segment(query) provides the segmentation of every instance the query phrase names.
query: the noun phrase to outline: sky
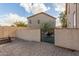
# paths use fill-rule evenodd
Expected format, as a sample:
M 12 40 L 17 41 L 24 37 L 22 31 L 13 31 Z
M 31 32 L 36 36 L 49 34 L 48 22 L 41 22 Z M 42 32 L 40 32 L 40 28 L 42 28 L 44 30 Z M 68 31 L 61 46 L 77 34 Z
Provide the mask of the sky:
M 64 11 L 65 9 L 65 4 L 61 3 L 0 3 L 0 25 L 4 26 L 11 25 L 15 22 L 18 21 L 23 21 L 27 23 L 27 19 L 28 21 L 27 17 L 28 17 L 35 14 L 42 12 L 44 12 L 48 14 L 57 18 L 56 20 L 57 22 L 56 21 L 58 27 L 60 24 L 58 17 L 60 13 Z

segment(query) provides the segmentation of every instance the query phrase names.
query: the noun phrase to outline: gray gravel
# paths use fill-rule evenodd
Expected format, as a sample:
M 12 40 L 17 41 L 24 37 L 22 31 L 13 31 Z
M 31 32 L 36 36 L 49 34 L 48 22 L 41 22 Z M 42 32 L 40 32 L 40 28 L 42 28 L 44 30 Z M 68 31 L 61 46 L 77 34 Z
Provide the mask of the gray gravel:
M 79 51 L 73 51 L 62 48 L 57 47 L 52 44 L 48 43 L 40 42 L 34 42 L 26 41 L 18 39 L 15 40 L 14 39 L 11 43 L 1 44 L 0 47 L 0 55 L 3 56 L 79 56 Z

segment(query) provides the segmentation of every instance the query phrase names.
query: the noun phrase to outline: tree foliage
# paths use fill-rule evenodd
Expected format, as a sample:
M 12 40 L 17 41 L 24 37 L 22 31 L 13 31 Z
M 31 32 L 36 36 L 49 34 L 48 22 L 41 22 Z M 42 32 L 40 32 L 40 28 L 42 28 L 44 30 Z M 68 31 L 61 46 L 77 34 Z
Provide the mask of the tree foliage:
M 27 27 L 27 24 L 26 23 L 22 21 L 17 21 L 19 22 L 15 22 L 14 25 L 18 27 Z M 12 24 L 12 26 L 13 26 L 13 25 Z
M 41 30 L 44 32 L 50 32 L 52 29 L 52 27 L 50 23 L 48 22 L 41 24 Z
M 67 23 L 66 14 L 65 12 L 61 12 L 59 18 L 61 22 L 63 28 L 66 28 L 67 27 Z

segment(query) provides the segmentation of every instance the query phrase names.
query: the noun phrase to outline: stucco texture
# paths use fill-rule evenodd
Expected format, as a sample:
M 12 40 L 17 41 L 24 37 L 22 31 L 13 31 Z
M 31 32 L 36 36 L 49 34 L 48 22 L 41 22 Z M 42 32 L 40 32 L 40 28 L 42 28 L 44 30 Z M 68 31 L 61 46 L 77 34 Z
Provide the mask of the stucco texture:
M 74 50 L 79 50 L 79 29 L 55 29 L 55 45 L 58 46 L 71 49 Z

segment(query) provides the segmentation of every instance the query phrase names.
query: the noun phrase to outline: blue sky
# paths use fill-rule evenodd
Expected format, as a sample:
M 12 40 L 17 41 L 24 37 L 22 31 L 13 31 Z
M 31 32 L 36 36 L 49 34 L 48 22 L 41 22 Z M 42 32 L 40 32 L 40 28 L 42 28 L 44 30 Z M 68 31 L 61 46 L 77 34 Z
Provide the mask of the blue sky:
M 52 16 L 57 17 L 58 17 L 59 13 L 64 10 L 64 6 L 63 8 L 64 4 L 60 4 L 46 3 L 41 3 L 41 4 L 39 3 L 35 4 L 29 3 L 0 3 L 0 23 L 2 24 L 9 25 L 16 21 L 23 20 L 23 21 L 27 21 L 27 17 L 40 12 L 45 12 Z M 40 11 L 37 10 L 41 9 L 40 10 Z M 16 19 L 18 20 L 15 20 Z
M 15 13 L 19 15 L 20 16 L 27 16 L 27 13 L 24 8 L 19 5 L 19 3 L 0 3 L 0 15 L 3 15 L 11 13 Z

